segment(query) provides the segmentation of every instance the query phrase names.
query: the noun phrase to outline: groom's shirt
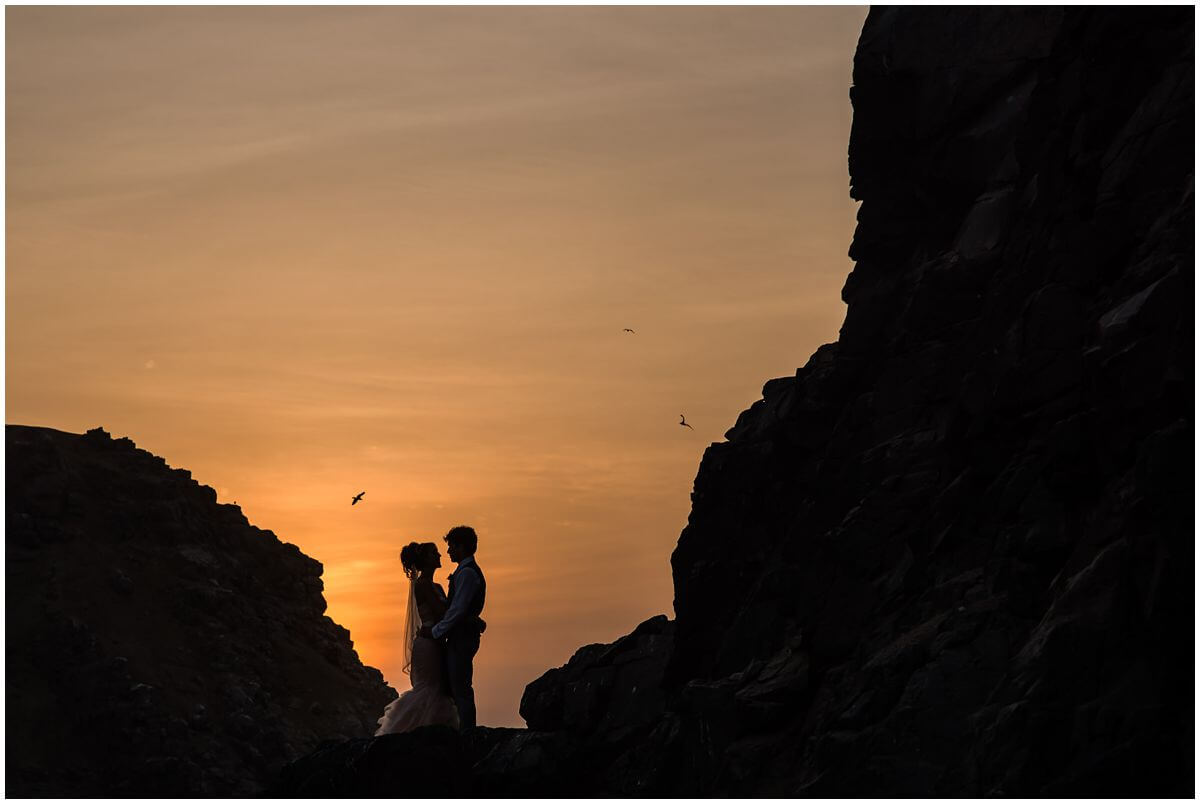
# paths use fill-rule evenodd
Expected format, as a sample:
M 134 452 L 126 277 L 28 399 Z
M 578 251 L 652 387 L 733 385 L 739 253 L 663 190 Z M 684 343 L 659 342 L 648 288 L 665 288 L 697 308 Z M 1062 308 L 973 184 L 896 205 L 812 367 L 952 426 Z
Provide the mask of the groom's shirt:
M 459 562 L 459 568 L 453 575 L 454 588 L 449 608 L 443 618 L 432 627 L 432 634 L 435 639 L 440 639 L 456 625 L 467 615 L 470 605 L 480 590 L 480 576 L 474 567 L 474 557 L 468 556 Z M 470 571 L 463 571 L 465 567 L 473 567 Z

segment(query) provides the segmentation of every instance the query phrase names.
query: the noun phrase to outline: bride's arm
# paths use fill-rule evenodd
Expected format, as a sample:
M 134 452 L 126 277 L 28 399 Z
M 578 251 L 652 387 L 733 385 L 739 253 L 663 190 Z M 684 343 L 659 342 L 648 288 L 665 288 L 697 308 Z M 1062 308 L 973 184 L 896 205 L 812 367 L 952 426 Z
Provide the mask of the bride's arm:
M 442 612 L 440 608 L 443 595 L 440 594 L 440 590 L 430 581 L 422 579 L 418 579 L 415 585 L 414 589 L 417 602 L 419 608 L 424 611 L 434 610 L 440 618 Z
M 429 582 L 421 582 L 416 587 L 416 593 L 418 597 L 418 603 L 422 610 L 429 614 L 431 618 L 429 622 L 423 622 L 419 632 L 421 636 L 431 636 L 431 627 L 443 618 L 449 606 L 446 595 L 440 584 Z
M 449 606 L 446 595 L 441 585 L 437 583 L 432 583 L 431 588 L 432 596 L 431 605 L 436 617 L 435 622 L 441 619 Z

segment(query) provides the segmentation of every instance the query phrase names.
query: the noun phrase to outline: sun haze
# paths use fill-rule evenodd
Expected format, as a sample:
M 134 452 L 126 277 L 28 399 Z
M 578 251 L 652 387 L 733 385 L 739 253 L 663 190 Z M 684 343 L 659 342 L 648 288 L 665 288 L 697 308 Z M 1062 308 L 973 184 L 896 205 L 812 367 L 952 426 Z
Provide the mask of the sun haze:
M 349 628 L 361 658 L 403 690 L 400 643 L 407 590 L 397 555 L 407 541 L 437 541 L 454 524 L 474 525 L 488 582 L 487 631 L 474 664 L 480 721 L 484 725 L 522 725 L 517 709 L 523 686 L 588 643 L 613 640 L 647 617 L 671 611 L 670 554 L 686 521 L 698 461 L 772 377 L 792 374 L 819 344 L 836 339 L 855 210 L 847 192 L 850 66 L 865 7 L 523 7 L 9 7 L 6 11 L 7 124 L 6 421 L 78 432 L 98 425 L 184 467 L 263 527 L 322 562 L 330 617 Z

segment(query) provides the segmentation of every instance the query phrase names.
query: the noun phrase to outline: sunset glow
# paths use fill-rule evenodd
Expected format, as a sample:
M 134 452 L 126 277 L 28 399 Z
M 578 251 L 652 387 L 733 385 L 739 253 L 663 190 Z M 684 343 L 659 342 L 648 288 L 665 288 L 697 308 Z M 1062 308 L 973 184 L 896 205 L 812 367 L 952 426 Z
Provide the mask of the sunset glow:
M 329 616 L 350 630 L 360 657 L 403 691 L 400 641 L 408 592 L 397 555 L 407 541 L 437 541 L 454 524 L 474 525 L 488 582 L 487 631 L 474 665 L 480 724 L 516 727 L 523 686 L 586 644 L 614 640 L 653 614 L 672 613 L 671 552 L 688 517 L 691 486 L 702 454 L 758 397 L 766 379 L 793 374 L 818 345 L 837 339 L 855 210 L 846 189 L 852 56 L 866 9 L 849 7 L 345 7 L 9 7 L 7 20 L 6 422 L 78 432 L 99 426 L 167 459 L 242 508 L 249 520 L 322 562 Z

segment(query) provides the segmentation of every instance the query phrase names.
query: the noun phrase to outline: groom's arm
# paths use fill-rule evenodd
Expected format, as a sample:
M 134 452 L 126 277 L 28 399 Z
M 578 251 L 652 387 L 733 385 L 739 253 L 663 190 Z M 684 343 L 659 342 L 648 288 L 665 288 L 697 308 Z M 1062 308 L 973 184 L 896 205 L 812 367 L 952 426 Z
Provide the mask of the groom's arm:
M 449 608 L 441 620 L 432 627 L 432 635 L 435 639 L 439 639 L 443 636 L 462 619 L 479 588 L 479 575 L 474 571 L 467 570 L 459 573 L 462 577 L 456 575 L 454 595 Z

